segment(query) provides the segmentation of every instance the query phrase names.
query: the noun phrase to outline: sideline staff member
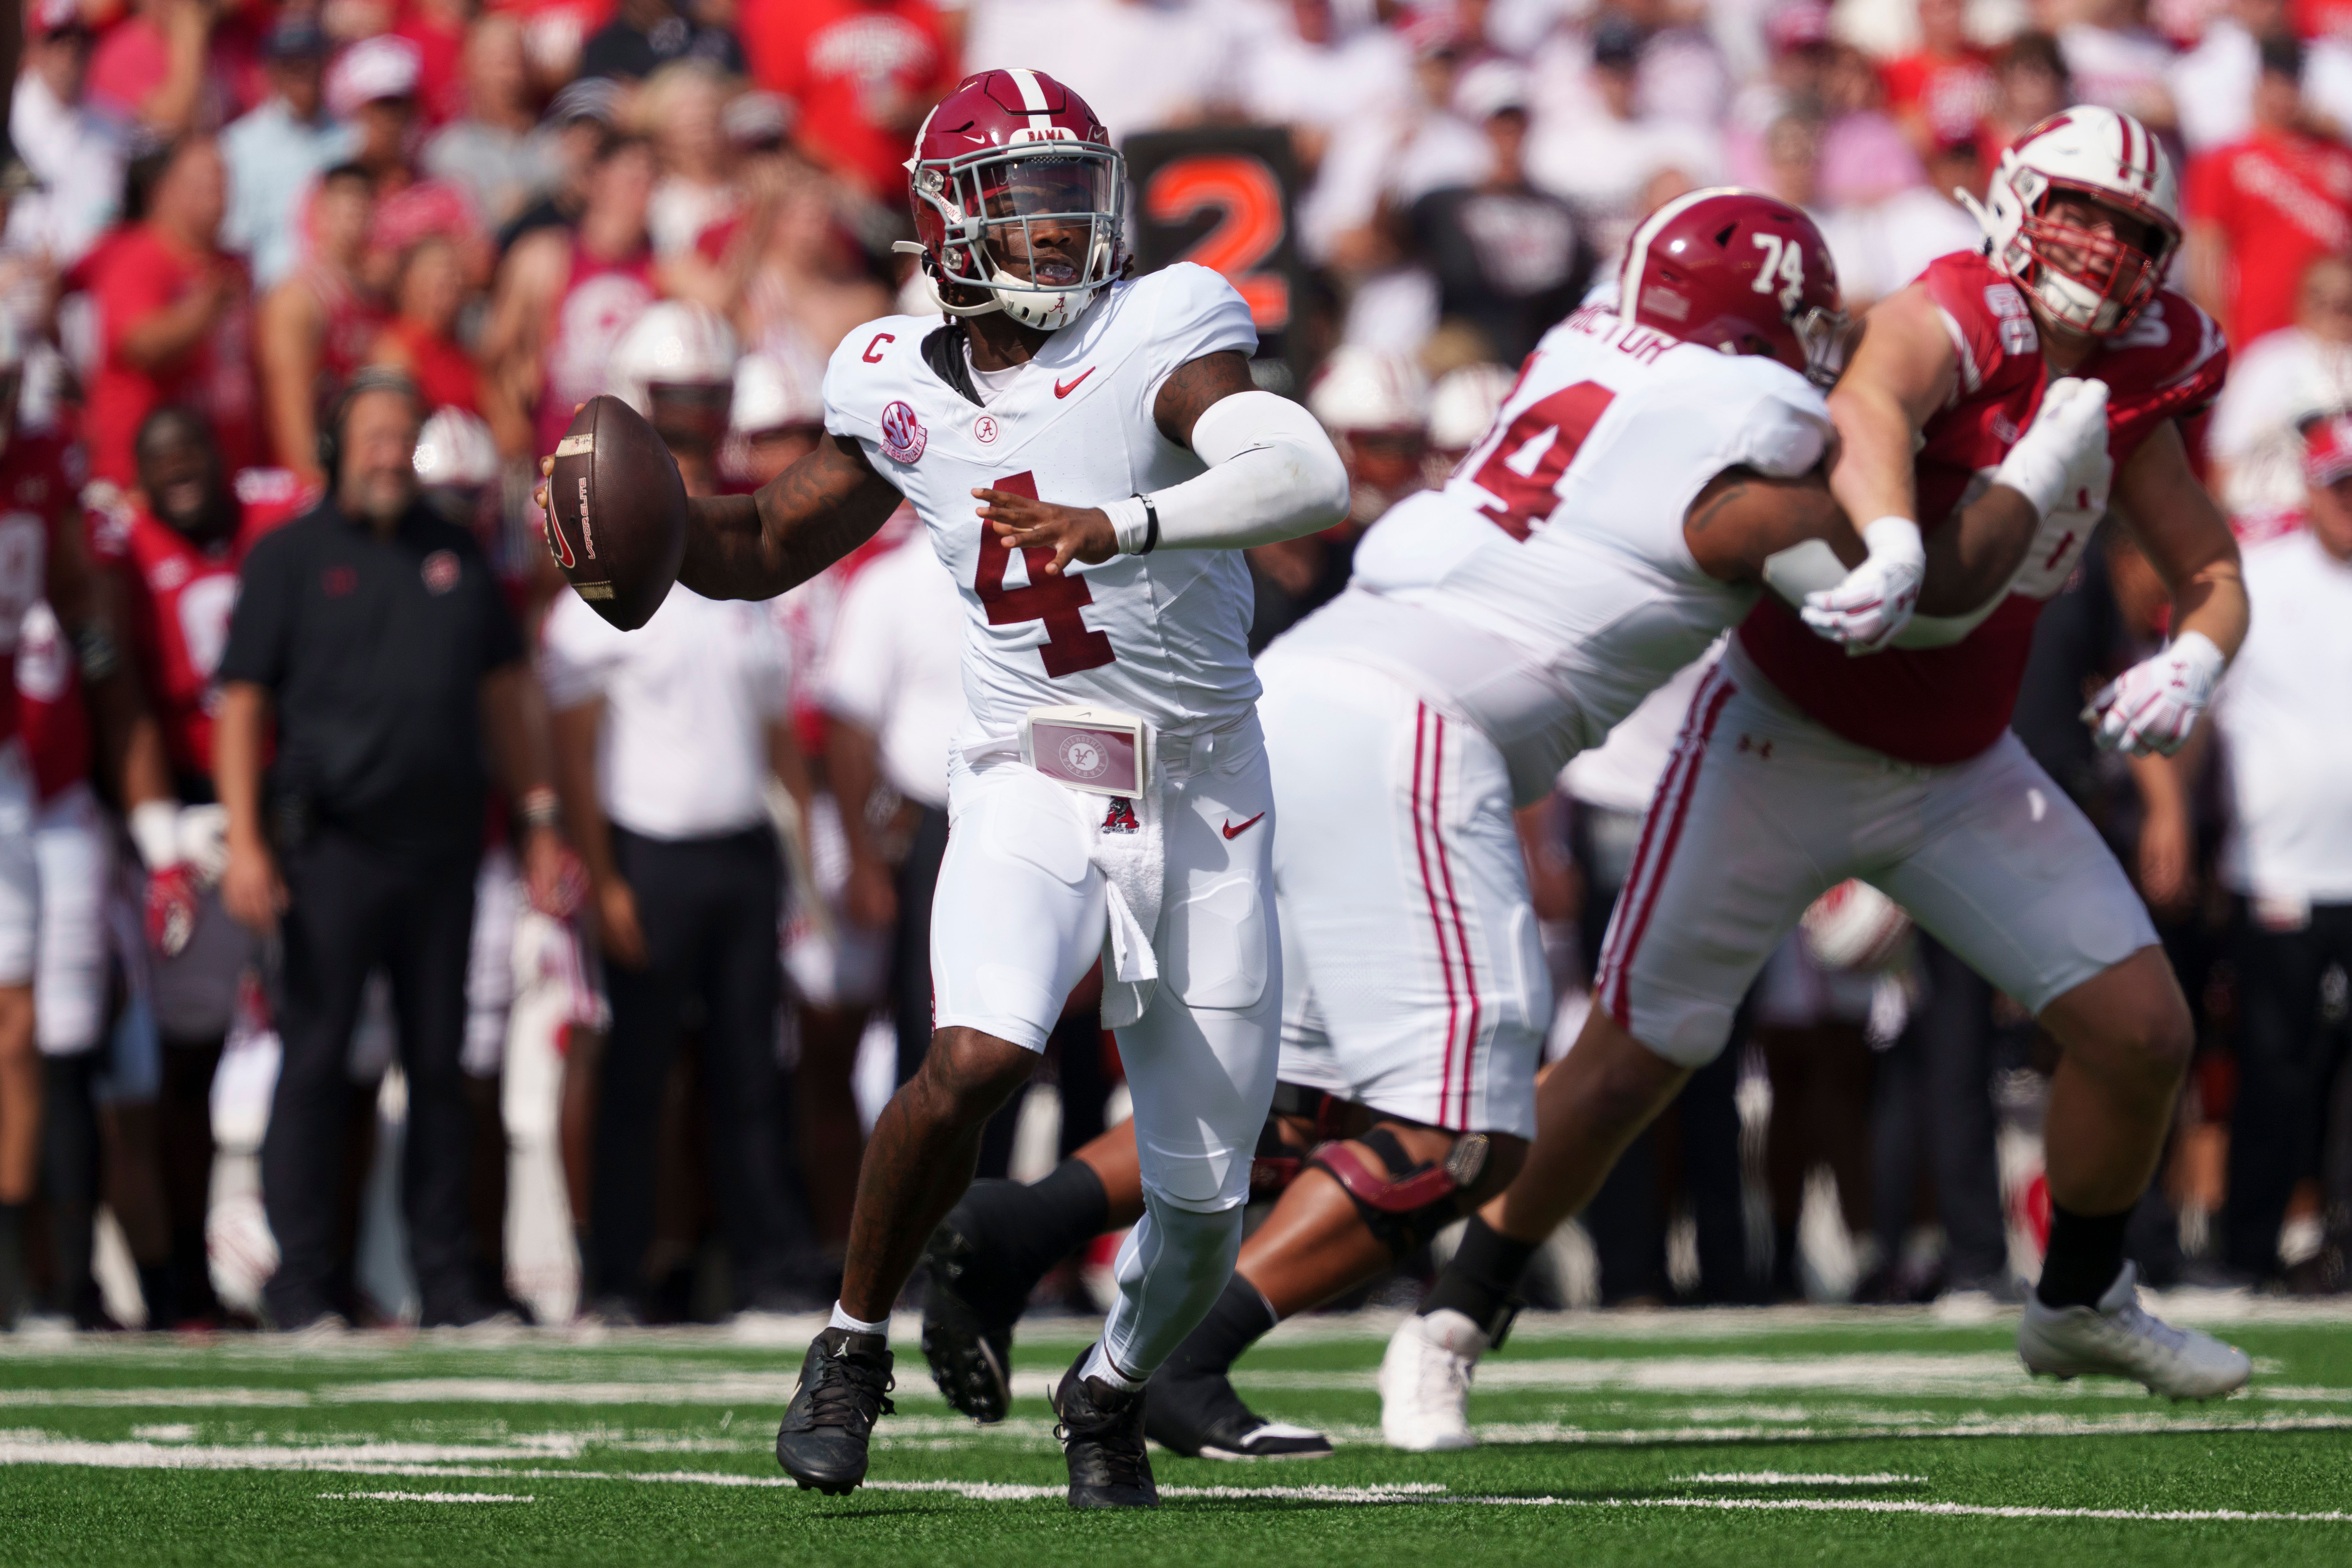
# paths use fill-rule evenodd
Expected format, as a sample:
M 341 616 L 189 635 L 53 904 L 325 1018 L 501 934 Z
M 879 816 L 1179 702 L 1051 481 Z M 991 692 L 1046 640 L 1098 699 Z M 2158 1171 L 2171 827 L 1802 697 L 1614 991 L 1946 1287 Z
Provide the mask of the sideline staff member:
M 473 537 L 423 504 L 411 462 L 423 411 L 414 384 L 400 372 L 373 369 L 356 376 L 334 422 L 341 451 L 327 455 L 333 491 L 311 512 L 257 542 L 246 561 L 225 657 L 214 760 L 218 794 L 230 816 L 223 903 L 243 923 L 283 932 L 283 970 L 276 1004 L 285 1055 L 262 1154 L 263 1201 L 282 1259 L 264 1295 L 270 1320 L 281 1329 L 338 1326 L 331 1300 L 346 1098 L 345 1058 L 367 973 L 380 964 L 390 975 L 409 1104 L 403 1187 L 410 1247 L 426 1325 L 464 1325 L 493 1315 L 473 1285 L 467 1194 L 472 1121 L 458 1074 L 466 1014 L 465 985 L 486 792 L 485 730 L 527 824 L 523 865 L 536 895 L 552 887 L 560 851 L 543 746 L 545 718 L 518 629 Z M 274 716 L 277 749 L 265 783 L 263 763 Z

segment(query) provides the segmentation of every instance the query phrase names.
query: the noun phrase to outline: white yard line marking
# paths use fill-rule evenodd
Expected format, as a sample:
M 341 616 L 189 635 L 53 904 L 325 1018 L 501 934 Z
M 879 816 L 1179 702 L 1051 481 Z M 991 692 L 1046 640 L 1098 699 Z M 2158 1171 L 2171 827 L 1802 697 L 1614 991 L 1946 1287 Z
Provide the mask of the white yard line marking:
M 392 1490 L 359 1492 L 332 1492 L 317 1494 L 321 1500 L 362 1500 L 410 1501 L 438 1503 L 535 1503 L 535 1496 L 495 1493 L 420 1492 Z
M 2116 1521 L 2352 1523 L 2352 1513 L 2226 1510 L 2139 1510 L 2045 1507 L 1855 1499 L 1707 1498 L 1599 1499 L 1455 1495 L 1441 1483 L 1406 1482 L 1354 1486 L 1252 1487 L 1167 1487 L 1161 1495 L 1173 1499 L 1317 1501 L 1337 1503 L 1625 1509 L 1673 1508 L 1726 1511 L 1855 1512 L 2013 1519 L 2089 1519 Z M 252 1470 L 275 1469 L 449 1478 L 618 1481 L 769 1489 L 793 1486 L 788 1477 L 700 1471 L 635 1472 L 538 1468 L 501 1468 L 425 1461 L 407 1455 L 432 1446 L 383 1444 L 341 1450 L 306 1450 L 262 1446 L 200 1448 L 150 1444 L 0 1438 L 0 1465 L 35 1463 L 122 1468 Z M 868 1480 L 865 1487 L 878 1491 L 948 1493 L 980 1501 L 1032 1501 L 1064 1497 L 1062 1486 L 994 1482 Z M 1756 1472 L 1685 1477 L 1685 1481 L 1719 1484 L 1922 1484 L 1924 1478 L 1899 1476 L 1805 1475 Z M 381 1492 L 319 1494 L 323 1498 L 429 1501 L 532 1501 L 534 1495 Z
M 1765 1470 L 1730 1473 L 1704 1472 L 1668 1479 L 1670 1482 L 1719 1485 L 1776 1486 L 1864 1486 L 1872 1487 L 1927 1485 L 1928 1477 L 1883 1472 L 1870 1474 L 1786 1472 Z
M 1853 1499 L 1696 1498 L 1612 1499 L 1465 1497 L 1428 1500 L 1499 1506 L 1553 1506 L 1568 1508 L 1671 1509 L 1729 1511 L 1850 1512 L 2013 1519 L 2078 1519 L 2167 1522 L 2200 1521 L 2352 1523 L 2352 1511 L 2302 1512 L 2227 1510 L 2137 1510 L 2045 1507 Z

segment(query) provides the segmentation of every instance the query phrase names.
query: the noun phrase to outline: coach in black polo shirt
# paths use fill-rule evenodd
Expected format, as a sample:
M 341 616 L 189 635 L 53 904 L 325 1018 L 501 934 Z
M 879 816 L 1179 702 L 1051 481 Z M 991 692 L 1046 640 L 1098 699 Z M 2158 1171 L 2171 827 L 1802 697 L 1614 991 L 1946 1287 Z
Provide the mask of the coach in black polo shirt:
M 471 1277 L 467 1193 L 472 1121 L 460 1082 L 466 973 L 487 787 L 486 735 L 520 808 L 526 874 L 542 892 L 553 881 L 559 851 L 543 747 L 544 716 L 517 626 L 475 540 L 421 502 L 412 465 L 420 404 L 404 376 L 364 371 L 339 410 L 332 494 L 311 512 L 257 542 L 246 562 L 220 677 L 215 776 L 230 821 L 223 902 L 243 922 L 282 933 L 282 975 L 276 1000 L 284 1058 L 262 1154 L 264 1203 L 282 1258 L 264 1294 L 270 1320 L 285 1330 L 337 1323 L 331 1297 L 347 1098 L 346 1056 L 367 973 L 380 964 L 390 975 L 408 1099 L 404 1188 L 410 1247 L 426 1325 L 478 1322 L 496 1310 Z

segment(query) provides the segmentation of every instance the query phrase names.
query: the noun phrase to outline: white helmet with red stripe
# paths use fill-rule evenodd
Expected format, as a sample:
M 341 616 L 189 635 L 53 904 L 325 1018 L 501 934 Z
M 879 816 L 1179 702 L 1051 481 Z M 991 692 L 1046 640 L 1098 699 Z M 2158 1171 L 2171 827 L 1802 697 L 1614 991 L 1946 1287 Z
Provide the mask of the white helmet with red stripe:
M 2158 289 L 2166 265 L 2181 238 L 2177 181 L 2168 159 L 2149 132 L 2128 113 L 2079 104 L 2040 122 L 2004 153 L 1981 206 L 1970 203 L 1988 236 L 1990 255 L 2060 324 L 2096 335 L 2110 335 L 2128 326 Z M 2113 234 L 2097 232 L 2053 210 L 2069 196 L 2095 202 L 2111 215 Z

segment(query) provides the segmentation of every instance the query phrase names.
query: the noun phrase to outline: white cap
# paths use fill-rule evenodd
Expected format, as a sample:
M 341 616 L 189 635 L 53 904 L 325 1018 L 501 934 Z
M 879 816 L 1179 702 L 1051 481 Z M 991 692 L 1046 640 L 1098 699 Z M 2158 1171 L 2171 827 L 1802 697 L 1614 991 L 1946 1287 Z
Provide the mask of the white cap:
M 427 487 L 478 488 L 496 482 L 500 475 L 500 460 L 489 426 L 478 417 L 456 407 L 446 407 L 433 413 L 422 426 L 412 462 L 419 482 Z
M 1515 381 L 1514 373 L 1501 363 L 1479 363 L 1455 368 L 1439 379 L 1432 392 L 1429 420 L 1430 444 L 1443 451 L 1465 451 L 1476 445 L 1496 418 Z
M 365 104 L 383 100 L 415 97 L 421 76 L 421 51 L 413 41 L 393 35 L 377 35 L 354 43 L 336 59 L 326 76 L 325 95 L 330 110 L 339 119 L 348 119 Z
M 812 379 L 784 357 L 764 352 L 747 354 L 736 364 L 734 391 L 730 417 L 730 432 L 746 437 L 790 427 L 820 426 L 824 421 L 823 402 Z
M 1511 59 L 1496 58 L 1480 61 L 1463 71 L 1454 92 L 1454 110 L 1464 118 L 1479 124 L 1506 110 L 1515 109 L 1526 111 L 1530 105 L 1530 86 L 1528 69 Z
M 1307 404 L 1318 421 L 1335 434 L 1354 431 L 1422 431 L 1429 414 L 1429 389 L 1425 376 L 1411 357 L 1357 345 L 1343 345 L 1333 352 L 1307 393 Z
M 740 350 L 734 331 L 722 317 L 701 304 L 666 300 L 649 307 L 620 335 L 606 366 L 612 391 L 642 415 L 651 416 L 649 387 L 653 384 L 718 384 L 732 379 Z

